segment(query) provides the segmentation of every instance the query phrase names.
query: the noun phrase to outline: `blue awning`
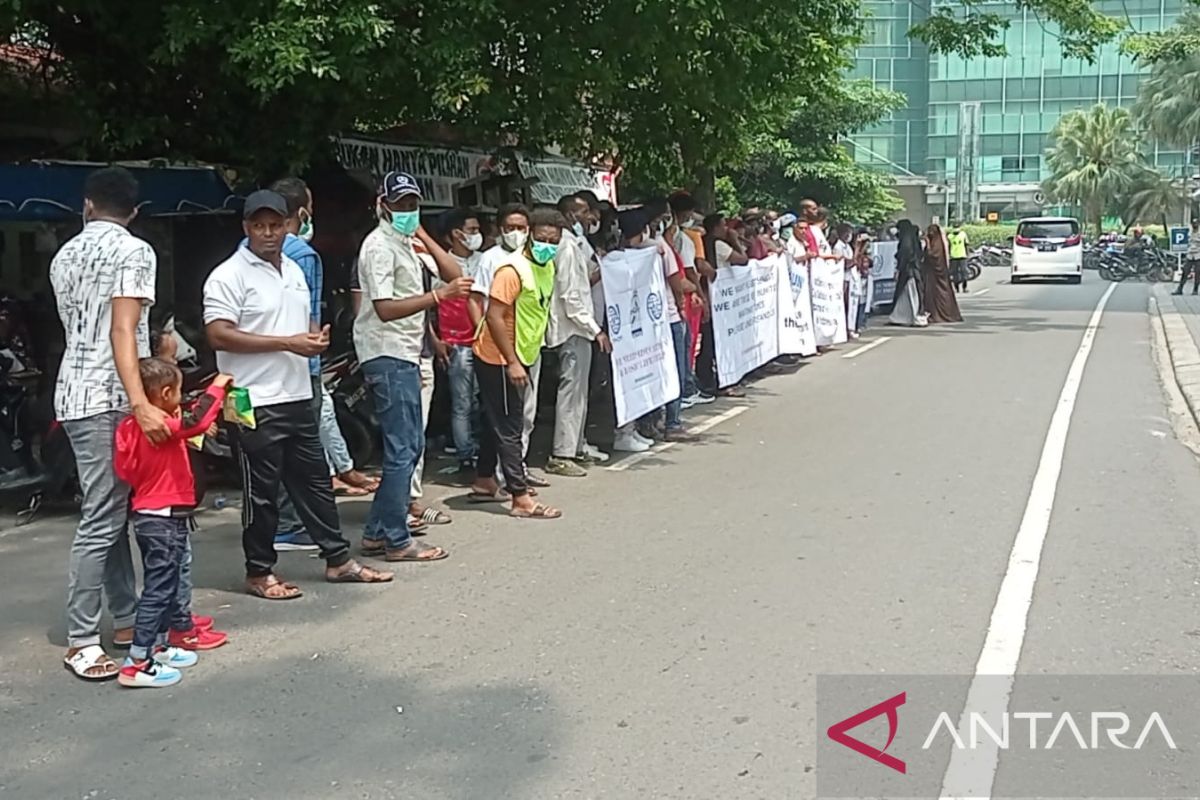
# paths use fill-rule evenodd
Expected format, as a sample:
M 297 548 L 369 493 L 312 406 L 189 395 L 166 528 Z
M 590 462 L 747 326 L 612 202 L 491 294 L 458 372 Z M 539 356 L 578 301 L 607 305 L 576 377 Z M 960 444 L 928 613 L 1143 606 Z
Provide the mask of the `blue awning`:
M 84 182 L 88 174 L 105 165 L 86 163 L 36 162 L 24 164 L 0 164 L 0 221 L 54 221 L 78 217 L 82 212 Z M 241 208 L 243 198 L 235 196 L 218 171 L 210 167 L 171 167 L 127 166 L 140 183 L 139 214 L 143 216 L 202 214 L 233 212 Z

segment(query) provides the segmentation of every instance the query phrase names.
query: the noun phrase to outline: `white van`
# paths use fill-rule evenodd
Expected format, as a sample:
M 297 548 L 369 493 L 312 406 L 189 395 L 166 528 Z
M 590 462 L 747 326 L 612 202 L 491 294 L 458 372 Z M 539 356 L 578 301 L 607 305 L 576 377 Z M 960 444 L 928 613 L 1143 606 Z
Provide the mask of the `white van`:
M 1083 259 L 1083 248 L 1080 222 L 1076 219 L 1063 217 L 1034 217 L 1020 220 L 1014 240 L 1011 270 L 1011 283 L 1016 284 L 1027 278 L 1066 277 L 1068 282 L 1078 284 L 1082 281 Z

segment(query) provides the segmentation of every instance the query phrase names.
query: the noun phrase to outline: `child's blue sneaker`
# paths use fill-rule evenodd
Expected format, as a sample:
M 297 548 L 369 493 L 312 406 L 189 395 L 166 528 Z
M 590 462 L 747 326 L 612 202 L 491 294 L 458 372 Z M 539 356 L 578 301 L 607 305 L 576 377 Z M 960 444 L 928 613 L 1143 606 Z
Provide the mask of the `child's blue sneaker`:
M 179 647 L 164 647 L 156 650 L 152 659 L 157 663 L 177 670 L 194 666 L 199 660 L 196 653 Z

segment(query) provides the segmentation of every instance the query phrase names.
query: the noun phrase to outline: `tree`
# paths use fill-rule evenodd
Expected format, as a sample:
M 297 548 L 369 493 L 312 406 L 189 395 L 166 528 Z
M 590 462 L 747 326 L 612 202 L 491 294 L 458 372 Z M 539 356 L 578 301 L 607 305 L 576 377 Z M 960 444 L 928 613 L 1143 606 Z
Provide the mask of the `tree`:
M 447 123 L 473 142 L 535 149 L 554 144 L 573 156 L 615 155 L 629 167 L 663 184 L 699 182 L 711 190 L 714 171 L 744 159 L 753 135 L 782 123 L 796 97 L 816 97 L 823 79 L 847 65 L 859 26 L 857 0 L 827 0 L 781 5 L 763 0 L 599 0 L 582 4 L 554 0 L 536 5 L 520 0 L 249 0 L 233 3 L 169 0 L 159 3 L 117 3 L 100 0 L 8 0 L 0 5 L 0 39 L 34 44 L 56 63 L 56 90 L 24 97 L 24 102 L 61 100 L 87 134 L 71 155 L 99 158 L 156 156 L 249 164 L 257 174 L 301 166 L 326 153 L 330 134 L 357 129 L 379 130 L 416 122 Z
M 841 217 L 873 224 L 883 221 L 903 207 L 887 176 L 854 163 L 842 141 L 845 136 L 876 122 L 906 102 L 902 94 L 880 88 L 865 80 L 844 82 L 830 81 L 820 98 L 801 98 L 786 124 L 781 129 L 755 137 L 746 166 L 730 174 L 739 197 L 748 204 L 794 208 L 806 196 L 836 208 Z
M 1154 137 L 1165 144 L 1191 150 L 1200 140 L 1200 51 L 1177 60 L 1163 60 L 1155 62 L 1148 76 L 1142 81 L 1133 111 L 1138 124 Z
M 1176 218 L 1176 212 L 1181 212 L 1185 204 L 1183 187 L 1181 183 L 1153 169 L 1146 169 L 1133 183 L 1131 189 L 1120 201 L 1119 212 L 1126 225 L 1130 226 L 1140 221 L 1150 221 L 1161 222 L 1165 231 L 1169 227 L 1168 218 Z
M 1155 64 L 1163 62 L 1181 61 L 1200 54 L 1200 13 L 1191 9 L 1179 17 L 1175 25 L 1163 30 L 1132 35 L 1123 44 L 1123 48 L 1144 62 Z
M 1084 209 L 1085 219 L 1099 234 L 1104 213 L 1114 211 L 1118 198 L 1128 193 L 1143 177 L 1147 168 L 1137 143 L 1138 139 L 1132 117 L 1127 109 L 1111 108 L 1098 104 L 1090 109 L 1072 111 L 1060 118 L 1050 135 L 1051 145 L 1045 154 L 1050 176 L 1043 184 L 1043 190 L 1051 201 L 1077 205 Z
M 1001 41 L 1005 30 L 1010 26 L 1013 16 L 987 10 L 995 5 L 987 0 L 958 0 L 958 2 L 933 7 L 927 19 L 911 28 L 910 35 L 926 43 L 933 52 L 955 53 L 965 58 L 1003 56 L 1008 53 Z M 1017 11 L 1028 10 L 1044 23 L 1052 23 L 1058 26 L 1058 35 L 1064 56 L 1092 61 L 1099 47 L 1128 33 L 1130 28 L 1126 21 L 1099 11 L 1091 0 L 1017 0 L 1010 7 Z

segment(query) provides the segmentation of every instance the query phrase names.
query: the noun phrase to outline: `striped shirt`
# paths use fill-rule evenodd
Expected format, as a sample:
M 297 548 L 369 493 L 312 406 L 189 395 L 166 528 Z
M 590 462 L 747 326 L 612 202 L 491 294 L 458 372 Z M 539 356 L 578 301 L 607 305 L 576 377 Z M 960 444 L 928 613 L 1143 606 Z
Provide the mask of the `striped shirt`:
M 79 420 L 114 411 L 128 411 L 129 405 L 127 395 L 117 373 L 111 342 L 113 298 L 134 298 L 142 301 L 142 310 L 136 331 L 139 357 L 150 356 L 148 320 L 149 310 L 155 301 L 156 255 L 149 243 L 130 234 L 123 226 L 108 221 L 93 221 L 59 250 L 50 266 L 50 278 L 65 333 L 65 350 L 55 389 L 55 410 L 58 420 Z

